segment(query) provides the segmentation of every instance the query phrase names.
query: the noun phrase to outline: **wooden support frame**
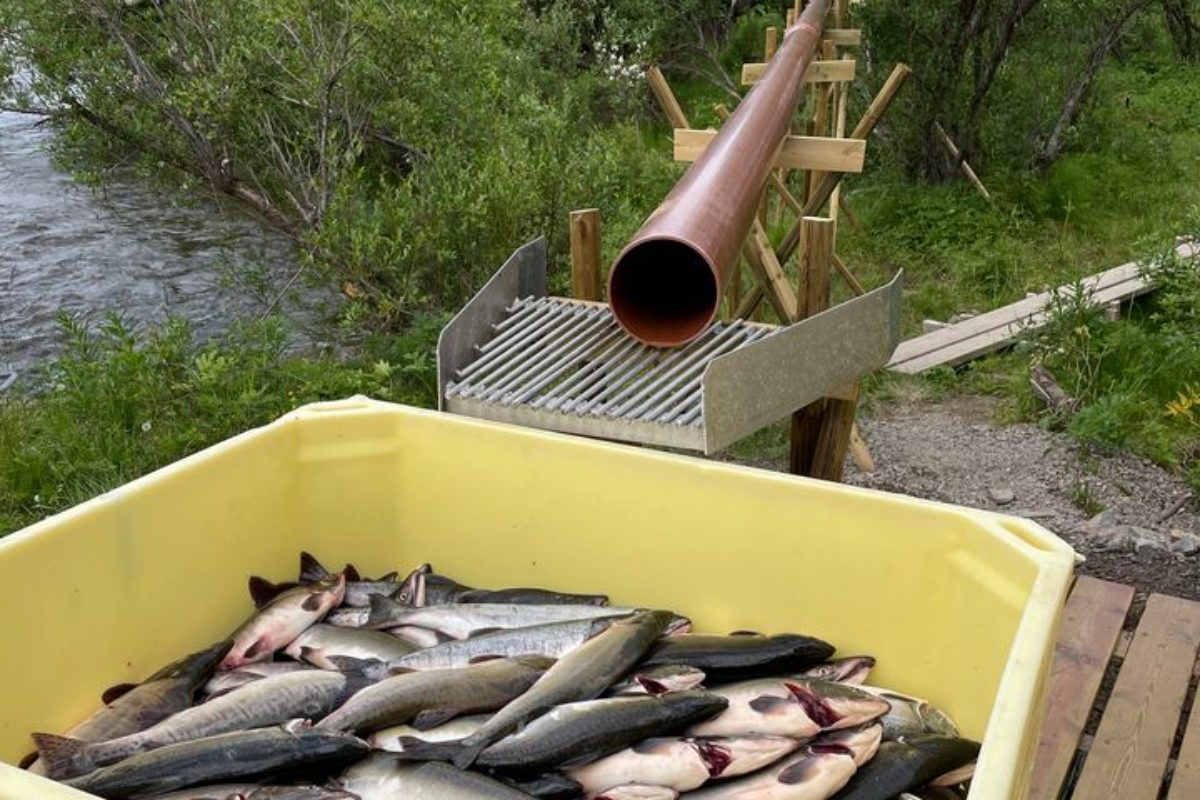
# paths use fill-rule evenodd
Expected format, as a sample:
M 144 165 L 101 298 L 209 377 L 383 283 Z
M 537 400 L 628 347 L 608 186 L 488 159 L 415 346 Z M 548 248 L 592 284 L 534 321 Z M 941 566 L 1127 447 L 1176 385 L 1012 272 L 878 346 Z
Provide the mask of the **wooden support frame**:
M 598 208 L 571 211 L 569 218 L 569 228 L 572 266 L 572 278 L 573 296 L 578 299 L 592 301 L 601 301 L 601 263 L 600 214 Z
M 865 163 L 866 142 L 860 139 L 836 138 L 817 136 L 789 136 L 784 140 L 776 160 L 776 167 L 789 169 L 814 170 L 825 172 L 861 172 Z M 676 161 L 689 162 L 697 160 L 719 131 L 681 128 L 674 131 L 674 157 Z
M 934 122 L 934 131 L 943 146 L 971 185 L 988 201 L 992 202 L 991 195 L 952 139 L 951 139 L 939 122 Z
M 854 81 L 856 73 L 856 60 L 816 60 L 811 63 L 804 77 L 804 82 L 818 84 Z M 750 63 L 742 65 L 741 80 L 742 85 L 751 85 L 760 80 L 767 66 L 765 63 Z

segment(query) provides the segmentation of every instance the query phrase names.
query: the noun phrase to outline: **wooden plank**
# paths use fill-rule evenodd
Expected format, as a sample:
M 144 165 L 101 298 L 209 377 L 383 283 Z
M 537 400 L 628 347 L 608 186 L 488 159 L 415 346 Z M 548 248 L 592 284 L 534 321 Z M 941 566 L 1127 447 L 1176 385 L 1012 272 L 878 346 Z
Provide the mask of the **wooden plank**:
M 569 229 L 572 266 L 573 296 L 578 299 L 598 302 L 601 298 L 600 220 L 599 209 L 592 208 L 570 212 L 569 218 Z
M 651 65 L 646 72 L 647 81 L 652 91 L 669 122 L 675 128 L 686 128 L 690 127 L 686 116 L 663 75 L 657 66 Z
M 777 51 L 778 47 L 778 29 L 773 26 L 766 28 L 764 44 L 764 62 L 769 62 Z
M 856 47 L 861 46 L 862 40 L 862 33 L 860 29 L 831 28 L 825 30 L 824 34 L 825 40 L 839 47 Z
M 778 261 L 765 231 L 756 218 L 752 225 L 751 232 L 743 246 L 743 255 L 779 318 L 783 321 L 794 320 L 797 314 L 798 302 L 796 294 L 788 283 L 786 274 Z
M 939 122 L 934 122 L 934 129 L 942 144 L 968 180 L 977 191 L 987 200 L 991 203 L 992 197 L 973 169 L 962 155 L 957 146 L 945 131 Z
M 798 303 L 796 316 L 788 321 L 795 321 L 813 316 L 829 308 L 831 296 L 832 255 L 837 226 L 832 220 L 806 216 L 802 221 L 800 279 L 797 295 Z M 822 397 L 794 413 L 791 418 L 790 451 L 789 463 L 791 474 L 826 477 L 817 473 L 819 448 L 830 402 Z
M 1044 292 L 1024 299 L 1013 304 L 902 342 L 893 356 L 889 368 L 912 375 L 935 366 L 957 364 L 1002 348 L 1023 331 L 1045 320 L 1045 308 L 1051 297 L 1051 292 Z M 1081 284 L 1092 293 L 1095 303 L 1104 304 L 1126 299 L 1152 290 L 1153 286 L 1142 279 L 1139 264 L 1132 262 L 1083 279 Z M 1184 258 L 1200 255 L 1200 245 L 1184 243 L 1176 247 L 1177 254 Z M 1056 291 L 1063 291 L 1069 287 L 1061 287 Z
M 1175 768 L 1167 800 L 1193 800 L 1200 797 L 1200 702 L 1194 698 L 1192 708 Z
M 1150 596 L 1128 655 L 1123 664 L 1075 789 L 1075 796 L 1089 800 L 1130 800 L 1156 797 L 1163 779 L 1175 733 L 1200 643 L 1200 603 L 1156 594 Z
M 1030 784 L 1029 800 L 1056 800 L 1071 764 L 1134 595 L 1133 587 L 1081 576 L 1077 580 L 1065 606 L 1051 671 L 1047 708 Z
M 862 172 L 867 142 L 859 139 L 800 136 L 789 136 L 785 138 L 776 160 L 777 167 L 828 172 Z M 717 135 L 718 131 L 683 128 L 677 128 L 674 133 L 674 160 L 686 162 L 696 161 Z
M 814 60 L 809 66 L 802 80 L 807 83 L 832 83 L 854 81 L 856 74 L 856 60 Z M 742 68 L 741 81 L 742 85 L 751 85 L 760 80 L 766 69 L 766 63 L 745 63 Z

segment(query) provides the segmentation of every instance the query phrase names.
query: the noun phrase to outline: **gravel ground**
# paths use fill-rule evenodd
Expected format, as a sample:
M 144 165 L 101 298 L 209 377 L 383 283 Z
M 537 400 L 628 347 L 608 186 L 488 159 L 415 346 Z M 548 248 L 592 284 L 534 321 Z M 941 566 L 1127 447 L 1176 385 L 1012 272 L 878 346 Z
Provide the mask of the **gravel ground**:
M 1200 600 L 1200 554 L 1183 556 L 1169 551 L 1172 531 L 1200 535 L 1199 503 L 1193 501 L 1163 521 L 1163 515 L 1189 493 L 1186 482 L 1144 459 L 1122 452 L 1103 454 L 1083 451 L 1078 443 L 1063 434 L 1048 432 L 1032 424 L 996 425 L 993 400 L 966 396 L 945 402 L 878 409 L 873 417 L 859 422 L 877 466 L 875 473 L 864 474 L 848 463 L 846 483 L 902 494 L 1029 517 L 1066 539 L 1088 559 L 1079 572 L 1136 586 L 1140 593 L 1161 592 Z M 1126 526 L 1137 526 L 1162 546 L 1111 549 L 1111 532 L 1131 530 Z M 1102 524 L 1085 525 L 1102 508 Z M 992 500 L 989 489 L 1004 502 Z M 778 469 L 781 464 L 760 464 Z

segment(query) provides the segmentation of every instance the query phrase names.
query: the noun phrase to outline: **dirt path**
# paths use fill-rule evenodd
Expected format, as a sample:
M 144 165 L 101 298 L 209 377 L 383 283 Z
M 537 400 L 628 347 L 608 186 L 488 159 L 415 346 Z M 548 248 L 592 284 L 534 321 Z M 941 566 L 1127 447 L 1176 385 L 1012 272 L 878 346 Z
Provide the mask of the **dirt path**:
M 881 490 L 1030 517 L 1070 542 L 1088 560 L 1079 571 L 1136 586 L 1141 592 L 1161 592 L 1200 600 L 1200 553 L 1184 555 L 1171 549 L 1181 538 L 1200 533 L 1200 514 L 1194 501 L 1164 520 L 1162 516 L 1188 494 L 1187 483 L 1155 465 L 1128 453 L 1090 454 L 1065 435 L 1048 432 L 1033 424 L 995 425 L 993 403 L 989 398 L 967 397 L 939 403 L 883 409 L 859 423 L 877 464 L 875 473 L 863 474 L 850 465 L 847 470 L 847 483 Z

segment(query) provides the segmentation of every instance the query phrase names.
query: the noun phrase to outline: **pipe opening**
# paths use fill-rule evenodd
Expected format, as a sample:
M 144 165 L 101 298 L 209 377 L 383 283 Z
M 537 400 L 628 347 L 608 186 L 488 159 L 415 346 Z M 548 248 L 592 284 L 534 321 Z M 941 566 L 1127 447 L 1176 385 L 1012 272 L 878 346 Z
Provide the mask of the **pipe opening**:
M 669 347 L 681 345 L 701 334 L 714 319 L 720 299 L 714 269 L 699 252 L 683 242 L 664 239 L 649 239 L 634 245 L 621 254 L 612 269 L 609 282 L 609 301 L 616 319 L 632 336 L 652 346 Z

